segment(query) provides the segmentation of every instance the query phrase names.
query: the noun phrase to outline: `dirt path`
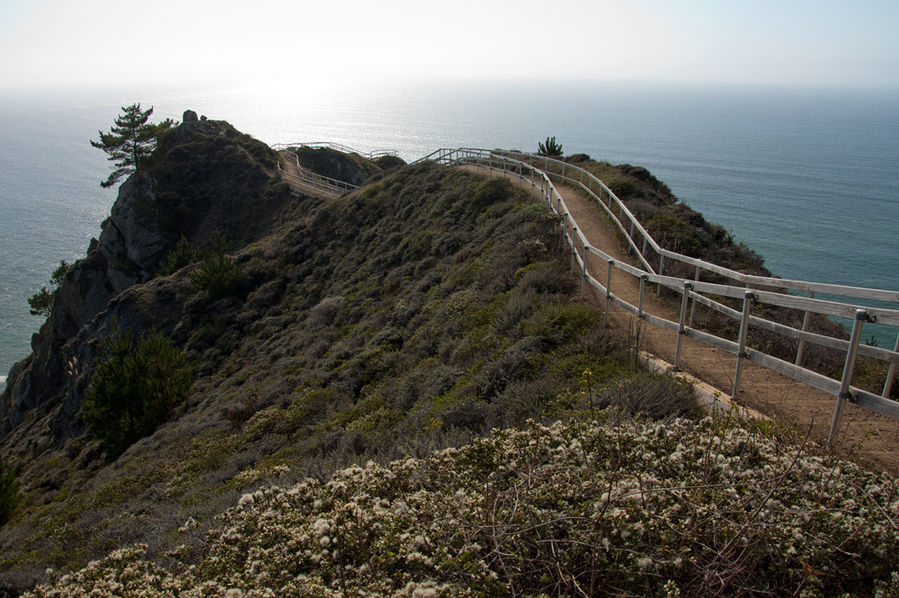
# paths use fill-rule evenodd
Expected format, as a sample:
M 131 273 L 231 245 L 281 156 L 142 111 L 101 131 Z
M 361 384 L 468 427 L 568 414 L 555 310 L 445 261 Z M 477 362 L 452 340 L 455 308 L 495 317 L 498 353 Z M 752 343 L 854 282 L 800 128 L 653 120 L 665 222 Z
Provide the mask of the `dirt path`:
M 835 397 L 743 359 L 737 403 L 756 410 L 780 421 L 794 424 L 801 433 L 811 430 L 811 438 L 823 446 L 830 430 L 835 404 Z M 876 469 L 899 475 L 899 421 L 846 402 L 834 445 L 835 451 L 841 455 L 855 458 Z M 680 368 L 716 388 L 725 400 L 730 399 L 736 362 L 734 355 L 685 337 L 681 339 Z M 635 263 L 621 246 L 605 214 L 599 206 L 582 191 L 559 185 L 559 190 L 572 215 L 591 245 L 619 260 Z M 670 363 L 674 361 L 676 334 L 644 322 L 641 326 L 640 348 Z M 639 296 L 639 280 L 613 268 L 611 290 L 635 306 Z M 679 320 L 679 302 L 660 301 L 652 290 L 644 292 L 644 308 L 647 312 L 675 322 Z M 635 330 L 637 323 L 632 315 L 613 303 L 609 315 L 611 324 L 621 330 Z M 596 279 L 605 282 L 607 263 L 596 256 L 588 255 L 588 268 Z M 606 298 L 590 287 L 592 299 L 604 305 Z M 510 176 L 514 182 L 526 189 L 531 189 L 531 184 Z M 539 187 L 533 191 L 539 195 Z
M 302 178 L 296 161 L 292 155 L 286 151 L 280 151 L 280 170 L 283 180 L 289 184 L 293 189 L 301 193 L 321 198 L 328 199 L 338 197 L 343 193 L 337 191 L 333 191 L 305 182 Z

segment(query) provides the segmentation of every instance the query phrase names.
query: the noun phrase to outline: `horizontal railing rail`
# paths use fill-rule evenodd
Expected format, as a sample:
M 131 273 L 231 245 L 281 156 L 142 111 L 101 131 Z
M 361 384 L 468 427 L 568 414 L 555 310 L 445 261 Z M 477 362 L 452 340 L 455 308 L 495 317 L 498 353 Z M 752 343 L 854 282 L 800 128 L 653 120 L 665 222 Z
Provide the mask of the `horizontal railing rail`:
M 277 151 L 293 148 L 305 147 L 314 148 L 328 148 L 349 154 L 356 154 L 370 160 L 385 156 L 398 156 L 398 151 L 391 149 L 378 149 L 368 152 L 363 152 L 348 146 L 338 143 L 322 141 L 314 142 L 281 143 L 270 146 Z
M 502 151 L 493 153 L 498 155 L 511 156 L 530 165 L 543 161 L 545 173 L 550 164 L 560 169 L 560 173 L 547 172 L 552 176 L 557 176 L 582 188 L 601 203 L 604 192 L 608 201 L 607 210 L 618 209 L 628 223 L 620 223 L 622 228 L 626 228 L 625 224 L 631 225 L 637 234 L 656 255 L 692 266 L 748 285 L 765 286 L 818 293 L 855 297 L 887 302 L 899 303 L 899 291 L 878 289 L 758 276 L 743 273 L 719 265 L 662 248 L 654 239 L 612 190 L 590 172 L 582 168 L 554 158 L 523 153 Z M 578 174 L 577 178 L 568 173 Z
M 674 368 L 679 366 L 681 338 L 687 337 L 734 354 L 736 358 L 732 396 L 737 396 L 742 362 L 746 359 L 835 396 L 837 400 L 828 443 L 830 447 L 838 425 L 842 401 L 847 400 L 899 420 L 899 402 L 889 399 L 899 362 L 899 336 L 893 351 L 860 343 L 863 325 L 869 321 L 899 328 L 899 310 L 816 298 L 814 293 L 827 294 L 899 304 L 899 291 L 876 289 L 749 275 L 662 248 L 610 188 L 588 171 L 560 160 L 528 154 L 471 148 L 437 149 L 414 163 L 429 160 L 444 164 L 466 164 L 517 177 L 540 191 L 541 197 L 560 219 L 564 238 L 571 251 L 571 269 L 580 268 L 583 294 L 588 284 L 605 297 L 606 319 L 610 304 L 617 304 L 637 318 L 676 333 Z M 590 245 L 554 184 L 553 179 L 563 181 L 586 192 L 603 210 L 623 236 L 640 266 L 620 261 Z M 802 366 L 802 355 L 807 342 L 846 352 L 842 376 L 837 380 Z M 795 363 L 746 346 L 749 326 L 773 332 L 798 341 Z M 692 327 L 692 314 L 697 303 L 740 322 L 738 341 L 732 340 Z M 881 395 L 851 385 L 858 354 L 882 361 L 888 367 Z M 647 284 L 669 289 L 681 296 L 680 316 L 677 322 L 647 312 L 643 307 Z M 810 314 L 851 319 L 854 325 L 849 340 L 808 332 Z M 752 314 L 752 307 L 756 302 L 804 312 L 802 329 L 796 328 Z M 640 280 L 639 302 L 635 305 L 610 290 L 613 268 Z M 695 267 L 694 279 L 664 275 L 665 259 Z M 588 267 L 588 254 L 599 257 L 607 266 L 603 283 Z M 710 272 L 734 281 L 737 285 L 700 281 L 701 272 Z M 742 303 L 741 311 L 728 306 L 713 297 L 726 297 Z M 787 291 L 806 291 L 808 298 Z
M 285 178 L 292 179 L 299 183 L 311 186 L 332 196 L 341 195 L 355 190 L 359 188 L 358 186 L 348 182 L 318 174 L 307 169 L 300 165 L 298 157 L 294 152 L 287 150 L 279 150 L 292 158 L 296 165 L 299 175 L 294 175 L 281 169 L 282 174 Z M 279 163 L 278 167 L 281 168 Z

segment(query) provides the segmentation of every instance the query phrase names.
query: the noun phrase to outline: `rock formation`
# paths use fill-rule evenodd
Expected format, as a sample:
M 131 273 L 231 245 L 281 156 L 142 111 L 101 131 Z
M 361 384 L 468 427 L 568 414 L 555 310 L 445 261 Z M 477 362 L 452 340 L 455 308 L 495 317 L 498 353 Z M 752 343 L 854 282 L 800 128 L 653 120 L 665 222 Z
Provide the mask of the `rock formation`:
M 180 307 L 171 302 L 178 294 L 162 282 L 128 294 L 130 288 L 153 279 L 164 265 L 166 255 L 183 236 L 195 247 L 201 247 L 215 230 L 242 244 L 252 240 L 274 221 L 290 196 L 273 177 L 276 154 L 263 144 L 239 132 L 223 121 L 199 120 L 195 112 L 185 111 L 182 123 L 164 138 L 149 163 L 122 183 L 109 217 L 102 224 L 99 239 L 92 239 L 86 256 L 69 269 L 55 296 L 51 315 L 32 339 L 32 354 L 12 367 L 0 403 L 0 442 L 17 427 L 38 428 L 43 436 L 50 432 L 56 444 L 84 429 L 76 416 L 103 337 L 107 334 L 114 316 L 124 328 L 162 329 L 178 319 Z

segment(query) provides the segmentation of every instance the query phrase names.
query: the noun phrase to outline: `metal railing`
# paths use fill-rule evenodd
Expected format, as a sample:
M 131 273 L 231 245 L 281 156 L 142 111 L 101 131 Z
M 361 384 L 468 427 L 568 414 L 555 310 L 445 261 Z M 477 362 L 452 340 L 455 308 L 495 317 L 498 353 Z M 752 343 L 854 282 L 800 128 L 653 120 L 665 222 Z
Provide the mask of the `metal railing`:
M 582 279 L 582 297 L 588 283 L 605 297 L 605 319 L 613 302 L 637 318 L 676 333 L 674 368 L 678 367 L 682 338 L 687 337 L 734 354 L 736 358 L 732 396 L 737 394 L 743 361 L 747 359 L 837 397 L 833 420 L 827 443 L 830 448 L 837 429 L 843 399 L 899 420 L 899 402 L 889 399 L 899 360 L 899 336 L 893 351 L 860 343 L 864 323 L 873 322 L 899 328 L 899 310 L 817 299 L 815 293 L 876 300 L 899 305 L 899 291 L 875 289 L 749 275 L 662 248 L 608 186 L 584 169 L 552 158 L 512 152 L 461 148 L 437 150 L 412 164 L 429 159 L 444 164 L 467 164 L 515 176 L 539 190 L 542 198 L 561 219 L 564 237 L 571 250 L 571 268 L 580 267 Z M 641 267 L 623 262 L 590 245 L 554 184 L 553 179 L 564 181 L 582 190 L 601 207 L 621 233 Z M 796 360 L 792 363 L 746 345 L 749 325 L 774 332 L 798 341 Z M 801 366 L 802 355 L 807 343 L 844 351 L 845 357 L 842 377 L 837 380 Z M 697 303 L 739 321 L 739 338 L 734 341 L 692 327 L 692 314 Z M 881 395 L 850 385 L 859 354 L 885 362 L 888 370 Z M 670 289 L 681 296 L 679 318 L 676 322 L 647 312 L 643 307 L 647 283 Z M 849 340 L 807 332 L 810 314 L 852 319 L 853 325 Z M 751 314 L 753 305 L 759 302 L 804 312 L 802 329 L 796 328 Z M 613 268 L 639 279 L 639 297 L 636 305 L 613 293 L 611 287 Z M 666 259 L 696 268 L 693 279 L 664 275 Z M 607 264 L 606 272 L 594 274 L 588 267 L 588 255 L 598 256 Z M 738 284 L 719 284 L 700 280 L 702 272 L 714 273 Z M 738 311 L 716 300 L 715 296 L 732 298 L 742 302 L 742 309 Z M 808 297 L 789 294 L 787 290 L 808 292 Z

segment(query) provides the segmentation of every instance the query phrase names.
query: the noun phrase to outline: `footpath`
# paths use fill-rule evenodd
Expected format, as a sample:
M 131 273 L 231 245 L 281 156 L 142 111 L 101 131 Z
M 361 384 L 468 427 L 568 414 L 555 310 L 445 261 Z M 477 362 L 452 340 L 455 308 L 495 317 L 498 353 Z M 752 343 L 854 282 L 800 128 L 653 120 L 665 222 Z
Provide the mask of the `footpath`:
M 312 184 L 303 177 L 295 158 L 289 151 L 279 151 L 279 170 L 284 181 L 288 183 L 292 189 L 301 193 L 324 199 L 332 199 L 340 196 L 343 192 L 325 188 L 324 186 Z
M 836 400 L 833 396 L 744 359 L 737 396 L 731 397 L 736 361 L 735 355 L 685 337 L 681 341 L 678 368 L 718 390 L 715 394 L 727 405 L 732 399 L 737 405 L 757 411 L 776 421 L 793 425 L 800 435 L 809 434 L 811 439 L 823 446 L 831 427 Z M 844 401 L 840 426 L 834 440 L 834 451 L 839 455 L 854 458 L 875 469 L 899 476 L 899 421 Z M 605 212 L 581 190 L 559 184 L 557 188 L 589 244 L 619 260 L 636 265 L 619 242 Z M 674 361 L 677 333 L 659 328 L 647 322 L 640 322 L 639 348 L 670 364 Z M 660 300 L 655 293 L 647 291 L 644 295 L 644 311 L 676 322 L 679 318 L 680 301 Z M 611 285 L 614 293 L 635 306 L 638 302 L 640 281 L 614 268 Z M 613 303 L 609 310 L 609 323 L 630 338 L 634 338 L 637 324 L 633 315 Z M 589 254 L 588 269 L 595 278 L 604 281 L 607 265 L 600 257 Z M 514 184 L 539 195 L 539 187 L 533 188 L 529 182 L 507 174 Z M 588 285 L 588 295 L 605 308 L 605 297 Z
M 733 404 L 762 414 L 778 422 L 793 426 L 798 434 L 824 446 L 831 427 L 836 399 L 831 395 L 756 364 L 743 360 L 737 397 L 731 397 L 736 361 L 735 355 L 685 337 L 681 339 L 679 370 L 698 380 L 725 406 Z M 874 469 L 899 476 L 899 421 L 847 402 L 843 405 L 840 425 L 834 440 L 833 449 L 838 455 L 855 459 Z M 590 245 L 621 261 L 636 264 L 619 242 L 614 230 L 602 209 L 582 191 L 559 184 L 557 189 Z M 633 343 L 638 325 L 640 330 L 638 349 L 649 353 L 657 367 L 669 369 L 674 360 L 677 334 L 637 320 L 633 315 L 613 303 L 609 308 L 609 323 Z M 303 181 L 295 161 L 282 152 L 281 176 L 297 191 L 326 199 L 333 195 L 320 188 Z M 635 306 L 639 301 L 639 281 L 623 272 L 613 268 L 611 287 L 614 293 Z M 654 292 L 644 292 L 644 311 L 676 322 L 679 318 L 679 302 L 660 300 Z M 588 257 L 588 270 L 599 280 L 605 280 L 606 262 L 591 253 Z M 490 173 L 494 176 L 504 176 L 520 187 L 539 197 L 540 189 L 510 174 Z M 588 285 L 587 298 L 605 308 L 605 297 Z M 463 167 L 482 174 L 485 170 L 472 167 Z

